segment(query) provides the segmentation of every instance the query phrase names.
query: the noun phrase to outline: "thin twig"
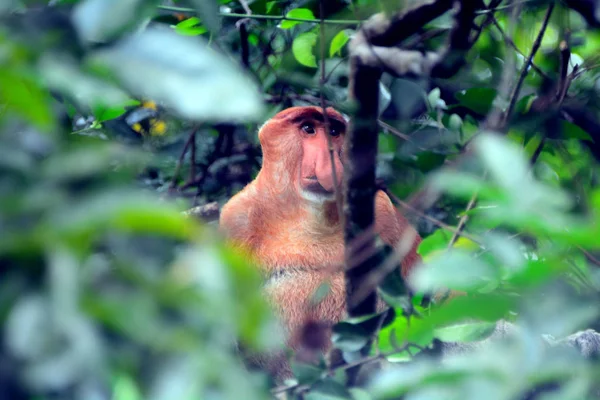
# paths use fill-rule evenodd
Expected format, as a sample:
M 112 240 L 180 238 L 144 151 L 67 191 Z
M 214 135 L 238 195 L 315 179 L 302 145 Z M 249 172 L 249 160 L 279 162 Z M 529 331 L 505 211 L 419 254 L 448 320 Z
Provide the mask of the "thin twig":
M 196 132 L 193 132 L 191 141 L 190 146 L 190 168 L 189 181 L 191 181 L 195 180 L 196 170 Z
M 528 72 L 529 67 L 539 48 L 549 23 L 549 21 L 555 6 L 555 2 L 551 2 L 546 12 L 545 17 L 539 32 L 528 57 L 522 68 L 516 85 L 511 95 L 509 106 L 503 117 L 503 123 L 506 123 L 514 108 L 523 83 Z
M 509 9 L 516 6 L 520 6 L 537 1 L 538 0 L 525 0 L 523 1 L 519 1 L 521 2 L 514 1 L 510 4 L 502 6 L 491 7 L 486 10 L 482 10 L 475 12 L 478 14 L 482 14 L 480 15 L 494 13 L 498 11 L 501 11 Z
M 520 50 L 512 39 L 512 38 L 508 37 L 499 23 L 496 18 L 492 15 L 490 19 L 494 25 L 503 37 L 504 41 L 508 44 L 519 54 L 525 58 L 525 54 Z M 532 61 L 531 61 L 530 65 L 538 74 L 546 79 L 549 79 L 548 75 Z
M 546 141 L 546 135 L 544 135 L 540 141 L 540 142 L 536 148 L 536 149 L 533 154 L 530 161 L 530 164 L 533 165 L 536 163 L 539 157 L 540 156 Z
M 416 348 L 421 351 L 425 350 L 425 348 L 414 343 L 407 343 L 403 346 L 387 352 L 378 354 L 360 359 L 350 363 L 338 365 L 323 373 L 322 378 L 326 378 L 328 376 L 332 376 L 335 371 L 343 371 L 354 367 L 361 366 L 389 357 L 408 350 L 412 347 Z M 306 390 L 310 388 L 310 385 L 305 384 L 293 383 L 293 384 L 276 387 L 271 390 L 271 394 L 279 394 L 295 390 L 297 394 L 300 391 Z
M 405 141 L 412 142 L 412 140 L 410 136 L 403 133 L 396 129 L 392 126 L 380 119 L 378 119 L 378 122 L 379 126 L 387 130 L 395 136 Z M 426 149 L 422 149 L 420 150 L 424 150 Z
M 571 51 L 568 45 L 569 39 L 568 35 L 560 42 L 559 46 L 561 57 L 561 62 L 560 77 L 559 86 L 557 94 L 558 106 L 562 106 L 564 100 L 568 92 L 570 85 L 573 80 L 577 70 L 577 66 L 574 67 L 572 73 L 568 75 L 568 69 L 571 57 Z
M 179 176 L 187 151 L 193 141 L 194 141 L 196 133 L 200 127 L 195 126 L 192 130 L 186 142 L 178 160 L 172 179 L 169 189 L 170 191 L 174 190 L 177 184 L 177 180 Z
M 493 0 L 490 5 L 488 9 L 483 11 L 488 11 L 489 13 L 486 18 L 479 26 L 474 36 L 471 40 L 471 44 L 474 45 L 478 40 L 481 34 L 486 27 L 491 24 L 493 20 L 492 19 L 494 16 L 494 11 L 490 12 L 490 10 L 492 10 L 496 8 L 502 1 L 503 0 Z
M 399 138 L 412 144 L 418 149 L 422 151 L 428 151 L 431 149 L 428 149 L 415 142 L 412 138 L 412 137 L 401 132 L 392 126 L 380 119 L 378 119 L 378 122 L 379 126 L 390 132 L 390 133 Z
M 250 14 L 234 13 L 226 13 L 222 12 L 218 14 L 225 18 L 246 18 L 258 20 L 265 20 L 282 21 L 284 20 L 320 24 L 320 19 L 297 18 L 273 15 Z M 157 6 L 159 9 L 181 13 L 196 14 L 196 10 L 193 8 L 169 6 Z M 357 25 L 363 22 L 359 20 L 328 20 L 323 23 L 334 25 Z
M 509 98 L 509 89 L 514 77 L 514 62 L 513 57 L 506 57 L 505 63 L 499 85 L 498 86 L 496 98 L 494 100 L 492 109 L 488 114 L 482 126 L 486 129 L 497 130 L 503 127 L 503 112 L 502 107 Z M 517 5 L 512 11 L 508 27 L 508 34 L 503 36 L 506 45 L 510 45 L 509 42 L 514 34 L 517 24 L 518 17 L 522 7 L 521 5 Z M 471 146 L 466 146 L 467 150 Z M 476 134 L 474 137 L 470 139 L 472 141 Z
M 579 246 L 577 246 L 579 250 L 581 250 L 588 260 L 597 266 L 600 267 L 600 260 L 592 255 L 590 252 L 586 250 Z
M 250 9 L 246 0 L 238 0 L 240 4 L 246 13 L 246 14 L 251 15 L 252 13 L 251 9 Z
M 465 226 L 468 219 L 468 213 L 474 206 L 476 202 L 478 194 L 478 191 L 475 191 L 469 201 L 466 207 L 463 215 L 460 219 L 456 229 L 447 247 L 450 250 L 454 245 L 463 232 Z
M 385 187 L 381 187 L 381 190 L 385 191 L 390 198 L 393 202 L 399 205 L 403 208 L 431 222 L 437 226 L 452 233 L 456 233 L 461 236 L 466 238 L 481 246 L 482 244 L 481 240 L 470 234 L 464 232 L 460 232 L 455 228 L 439 220 L 428 215 L 409 204 L 401 200 Z

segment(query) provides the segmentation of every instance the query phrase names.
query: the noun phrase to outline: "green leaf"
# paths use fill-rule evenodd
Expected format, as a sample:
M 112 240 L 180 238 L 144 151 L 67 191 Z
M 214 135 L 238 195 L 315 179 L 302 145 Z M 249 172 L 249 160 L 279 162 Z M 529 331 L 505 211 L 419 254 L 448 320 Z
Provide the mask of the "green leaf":
M 417 253 L 421 255 L 424 259 L 428 255 L 438 250 L 446 249 L 452 237 L 452 233 L 449 232 L 443 229 L 438 229 L 432 234 L 424 238 L 417 249 Z
M 76 202 L 64 204 L 63 208 L 56 209 L 43 224 L 39 233 L 50 241 L 60 237 L 77 240 L 84 240 L 88 237 L 100 235 L 107 230 L 114 230 L 128 232 L 135 232 L 154 233 L 175 238 L 188 239 L 200 233 L 199 226 L 189 219 L 185 217 L 171 205 L 164 203 L 153 197 L 136 192 L 128 192 L 121 190 L 113 190 L 80 198 Z
M 317 34 L 313 32 L 307 32 L 297 36 L 293 42 L 292 47 L 292 51 L 297 61 L 301 64 L 308 67 L 317 67 L 316 58 L 313 52 L 315 46 L 318 38 Z
M 448 128 L 452 131 L 459 132 L 462 126 L 463 122 L 460 116 L 456 114 L 451 114 L 448 121 Z
M 106 107 L 101 105 L 94 108 L 93 113 L 96 121 L 101 122 L 118 118 L 126 112 L 127 107 L 134 105 L 139 104 L 139 101 L 133 100 L 127 104 L 121 105 L 115 105 L 112 107 Z
M 220 29 L 221 25 L 221 18 L 219 14 L 219 4 L 214 0 L 191 0 L 191 2 L 198 13 L 204 25 L 210 30 L 212 34 L 217 34 Z
M 384 353 L 393 353 L 389 360 L 399 361 L 408 359 L 410 356 L 410 352 L 404 351 L 397 351 L 409 342 L 423 347 L 428 346 L 434 338 L 433 331 L 434 326 L 428 321 L 420 318 L 410 317 L 410 324 L 406 316 L 399 313 L 397 318 L 389 325 L 380 331 L 378 343 L 380 351 Z
M 78 63 L 63 58 L 46 55 L 39 62 L 39 70 L 45 82 L 50 89 L 58 91 L 66 96 L 71 98 L 82 108 L 89 108 L 93 110 L 96 118 L 100 121 L 108 120 L 114 117 L 117 109 L 131 105 L 137 105 L 138 101 L 130 99 L 126 92 L 113 83 L 99 77 L 83 70 Z M 101 116 L 102 110 L 112 110 L 109 115 Z
M 441 90 L 437 87 L 433 89 L 427 94 L 427 101 L 429 105 L 430 108 L 434 110 L 439 108 L 440 109 L 446 109 L 447 107 L 445 102 L 441 97 Z
M 590 135 L 585 131 L 578 126 L 566 120 L 561 120 L 561 128 L 563 137 L 571 139 L 577 139 L 594 142 L 594 141 Z
M 38 127 L 47 130 L 56 122 L 48 104 L 50 99 L 47 93 L 43 90 L 32 80 L 23 76 L 15 71 L 11 69 L 0 67 L 0 105 L 6 104 L 9 109 L 20 115 Z
M 333 329 L 332 341 L 336 347 L 346 352 L 353 352 L 358 351 L 364 347 L 368 343 L 369 337 L 369 333 L 364 330 L 361 326 L 342 322 L 343 323 L 336 324 Z
M 434 258 L 416 270 L 411 276 L 411 282 L 414 286 L 416 290 L 427 292 L 433 292 L 442 288 L 448 288 L 458 290 L 468 290 L 473 289 L 495 279 L 497 274 L 493 266 L 486 263 L 466 252 L 453 249 Z
M 341 55 L 341 50 L 346 44 L 349 41 L 350 35 L 353 32 L 350 30 L 342 30 L 335 35 L 331 42 L 329 52 L 330 58 L 337 54 Z
M 312 365 L 291 361 L 291 368 L 295 378 L 297 379 L 299 384 L 311 384 L 315 382 L 320 379 L 322 373 L 322 369 Z
M 62 182 L 75 181 L 83 179 L 91 179 L 100 174 L 113 170 L 115 165 L 119 165 L 120 169 L 124 170 L 128 167 L 132 170 L 136 167 L 140 168 L 143 160 L 147 160 L 147 156 L 140 150 L 134 150 L 124 146 L 116 145 L 104 142 L 101 143 L 93 142 L 85 146 L 80 146 L 69 151 L 64 151 L 60 157 L 53 157 L 46 160 L 39 169 L 41 177 L 48 180 Z
M 169 29 L 158 27 L 151 27 L 138 34 L 119 41 L 116 45 L 100 50 L 93 54 L 92 61 L 96 64 L 107 68 L 132 92 L 138 97 L 151 99 L 177 112 L 180 116 L 193 120 L 224 121 L 262 119 L 262 96 L 255 82 L 236 64 L 229 59 L 210 48 L 202 38 L 181 36 Z M 162 51 L 155 51 L 159 46 Z
M 151 1 L 137 0 L 84 0 L 76 5 L 73 14 L 74 25 L 83 39 L 89 42 L 102 42 L 113 37 L 122 32 L 128 27 L 146 17 L 153 9 L 153 5 Z
M 191 17 L 186 19 L 185 19 L 176 25 L 176 27 L 183 28 L 189 28 L 199 24 L 201 24 L 201 22 L 199 18 L 195 17 Z
M 501 190 L 484 181 L 480 177 L 470 174 L 446 171 L 442 171 L 432 174 L 431 181 L 432 186 L 439 190 L 461 199 L 469 200 L 472 195 L 477 192 L 480 199 L 493 199 L 496 201 L 502 201 L 507 197 Z
M 566 209 L 571 203 L 571 199 L 563 192 L 543 185 L 533 179 L 529 173 L 529 163 L 524 154 L 523 149 L 507 139 L 496 134 L 482 134 L 474 140 L 474 146 L 480 158 L 489 170 L 490 175 L 498 185 L 504 189 L 506 193 L 513 198 L 513 202 L 517 205 L 516 210 L 520 208 L 525 209 L 529 207 L 541 209 L 548 207 Z
M 456 99 L 461 103 L 461 105 L 472 110 L 481 115 L 486 115 L 490 110 L 497 93 L 496 89 L 480 87 L 482 88 L 473 88 L 460 92 L 455 95 Z
M 287 18 L 304 19 L 314 20 L 317 22 L 313 13 L 310 9 L 304 8 L 296 8 L 288 12 L 285 17 Z M 283 20 L 280 25 L 279 25 L 281 29 L 289 29 L 303 22 L 300 21 Z
M 421 399 L 450 399 L 477 398 L 477 396 L 470 397 L 466 395 L 460 395 L 461 391 L 454 391 L 450 384 L 467 386 L 471 382 L 481 383 L 483 379 L 476 381 L 473 377 L 474 373 L 470 369 L 462 368 L 440 367 L 438 363 L 434 364 L 433 360 L 421 360 L 420 362 L 399 364 L 393 368 L 385 369 L 369 382 L 367 389 L 370 395 L 375 399 L 387 400 L 408 398 Z M 473 381 L 466 381 L 469 377 Z M 405 397 L 407 393 L 411 394 Z
M 439 339 L 445 342 L 470 342 L 483 340 L 493 332 L 496 326 L 495 322 L 467 322 L 435 329 L 435 336 Z
M 122 374 L 116 378 L 113 389 L 113 400 L 142 400 L 142 395 L 134 379 L 128 375 Z
M 192 17 L 184 20 L 175 26 L 175 31 L 181 35 L 192 36 L 197 36 L 205 33 L 208 31 L 206 27 L 202 25 L 200 19 L 196 17 Z
M 417 154 L 414 163 L 420 171 L 424 172 L 428 172 L 436 169 L 442 165 L 446 161 L 446 156 L 442 154 L 438 154 L 434 152 L 426 151 L 422 151 Z
M 390 134 L 380 134 L 378 144 L 378 153 L 381 154 L 389 153 L 391 154 L 395 153 L 395 152 L 398 147 L 398 139 L 394 136 Z
M 268 14 L 272 14 L 271 13 L 276 5 L 277 5 L 277 1 L 273 0 L 275 1 L 270 1 L 265 4 L 266 13 Z
M 350 388 L 349 391 L 351 394 L 353 400 L 371 400 L 372 398 L 368 391 L 364 389 L 355 387 L 354 388 Z
M 520 99 L 517 102 L 515 106 L 515 114 L 525 114 L 529 112 L 532 102 L 538 97 L 534 94 L 530 94 L 525 96 L 524 96 Z
M 349 391 L 341 384 L 331 379 L 326 379 L 316 383 L 312 386 L 311 390 L 305 397 L 306 400 L 344 400 L 349 399 L 351 395 Z
M 507 313 L 516 306 L 517 299 L 509 296 L 500 296 L 496 294 L 469 294 L 471 295 L 453 298 L 439 307 L 433 309 L 421 318 L 412 317 L 409 325 L 405 316 L 399 313 L 393 323 L 382 329 L 379 338 L 379 347 L 382 352 L 389 352 L 397 346 L 401 346 L 407 342 L 415 343 L 422 346 L 428 345 L 434 337 L 435 329 L 453 324 L 462 323 L 466 320 L 494 322 L 505 317 Z

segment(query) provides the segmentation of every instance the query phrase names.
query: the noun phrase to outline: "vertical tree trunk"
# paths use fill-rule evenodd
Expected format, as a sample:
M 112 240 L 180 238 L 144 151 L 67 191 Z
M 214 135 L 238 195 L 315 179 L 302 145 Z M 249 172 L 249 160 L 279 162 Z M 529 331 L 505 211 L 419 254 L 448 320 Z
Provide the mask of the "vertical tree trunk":
M 377 123 L 378 113 L 379 81 L 381 74 L 381 70 L 363 65 L 357 57 L 351 57 L 350 84 L 350 97 L 354 102 L 355 110 L 345 141 L 345 176 L 344 180 L 345 196 L 344 208 L 345 226 L 345 248 L 346 266 L 354 266 L 346 270 L 346 278 L 347 300 L 364 279 L 372 266 L 369 258 L 358 264 L 352 262 L 357 254 L 374 254 L 373 248 L 375 241 L 371 229 L 373 225 L 375 212 L 374 203 L 376 189 L 375 182 L 375 174 L 378 137 L 378 127 Z M 347 301 L 348 313 L 353 317 L 368 314 L 375 312 L 376 301 L 375 292 L 371 294 L 358 304 L 352 304 Z

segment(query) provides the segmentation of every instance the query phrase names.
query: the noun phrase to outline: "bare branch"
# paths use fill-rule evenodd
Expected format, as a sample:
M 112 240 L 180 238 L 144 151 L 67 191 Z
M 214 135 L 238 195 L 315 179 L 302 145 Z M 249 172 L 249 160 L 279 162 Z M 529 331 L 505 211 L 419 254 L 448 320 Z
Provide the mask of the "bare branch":
M 512 113 L 522 86 L 532 61 L 540 46 L 548 25 L 551 16 L 555 6 L 555 2 L 551 2 L 548 8 L 540 30 L 529 55 L 521 70 L 517 83 L 511 95 L 509 106 L 504 115 L 503 120 L 505 123 Z

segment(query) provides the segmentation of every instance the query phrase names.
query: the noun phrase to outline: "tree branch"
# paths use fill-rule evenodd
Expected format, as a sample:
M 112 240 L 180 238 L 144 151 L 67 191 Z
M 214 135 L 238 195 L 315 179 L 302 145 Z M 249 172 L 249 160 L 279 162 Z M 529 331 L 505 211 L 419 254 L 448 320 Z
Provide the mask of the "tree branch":
M 547 10 L 541 27 L 537 37 L 533 45 L 530 53 L 520 73 L 519 78 L 510 98 L 510 102 L 503 118 L 504 124 L 511 115 L 519 95 L 521 88 L 533 59 L 538 50 L 541 45 L 544 35 L 548 26 L 549 20 L 555 7 L 555 3 L 551 2 Z
M 239 18 L 241 19 L 245 18 L 259 20 L 265 20 L 282 21 L 284 20 L 319 24 L 321 20 L 317 19 L 297 18 L 283 16 L 254 14 L 230 13 L 225 13 L 221 12 L 219 15 L 225 18 Z M 170 6 L 161 5 L 156 7 L 160 9 L 180 13 L 195 15 L 197 11 L 193 8 Z M 327 19 L 324 24 L 337 25 L 359 25 L 364 21 L 356 20 L 337 20 Z

